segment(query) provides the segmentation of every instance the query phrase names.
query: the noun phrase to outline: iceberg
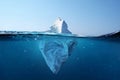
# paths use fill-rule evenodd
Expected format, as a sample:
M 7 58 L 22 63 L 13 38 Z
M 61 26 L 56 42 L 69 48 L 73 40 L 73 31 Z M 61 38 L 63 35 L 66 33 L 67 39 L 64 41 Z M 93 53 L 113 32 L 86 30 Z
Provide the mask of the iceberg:
M 45 38 L 40 41 L 39 47 L 42 54 L 44 58 L 46 63 L 50 69 L 54 74 L 57 74 L 59 72 L 60 68 L 65 61 L 67 60 L 70 55 L 73 48 L 75 44 L 75 41 L 69 36 L 70 38 L 67 37 L 67 35 L 72 35 L 72 34 L 68 29 L 67 23 L 63 20 L 60 18 L 58 18 L 55 22 L 53 26 L 51 26 L 49 31 L 46 31 L 47 34 L 51 33 L 58 34 L 66 35 L 66 38 L 64 35 L 64 38 L 59 36 L 60 37 L 56 37 L 55 35 L 54 39 Z
M 44 58 L 46 63 L 50 69 L 54 74 L 57 74 L 60 69 L 60 68 L 62 65 L 68 58 L 71 54 L 73 48 L 75 44 L 75 41 L 71 39 L 65 39 L 65 36 L 63 40 L 63 38 L 59 39 L 61 38 L 56 38 L 53 40 L 43 39 L 45 40 L 40 41 L 39 48 Z

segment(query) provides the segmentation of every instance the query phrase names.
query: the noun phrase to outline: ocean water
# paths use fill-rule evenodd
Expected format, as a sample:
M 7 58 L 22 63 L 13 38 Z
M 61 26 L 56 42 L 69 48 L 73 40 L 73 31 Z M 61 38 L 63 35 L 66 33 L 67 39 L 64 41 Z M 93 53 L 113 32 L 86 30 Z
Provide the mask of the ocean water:
M 95 38 L 86 38 L 78 37 L 80 38 L 74 37 L 58 36 L 40 35 L 38 36 L 39 38 L 32 37 L 35 35 L 30 35 L 32 36 L 19 37 L 21 36 L 4 36 L 0 37 L 0 80 L 120 80 L 120 40 L 105 39 Z M 62 40 L 63 39 L 74 39 L 76 42 L 76 44 L 73 49 L 72 52 L 71 56 L 68 59 L 63 65 L 58 73 L 59 74 L 53 74 L 48 67 L 39 49 L 39 41 L 40 41 L 44 38 L 49 39 L 53 39 L 58 38 Z

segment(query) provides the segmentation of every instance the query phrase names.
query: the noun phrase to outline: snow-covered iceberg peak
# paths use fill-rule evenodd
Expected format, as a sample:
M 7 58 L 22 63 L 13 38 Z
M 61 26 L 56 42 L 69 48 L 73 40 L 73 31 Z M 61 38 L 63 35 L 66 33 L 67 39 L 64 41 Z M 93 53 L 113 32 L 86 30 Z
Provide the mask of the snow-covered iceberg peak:
M 66 22 L 59 17 L 50 28 L 50 32 L 55 33 L 59 33 L 72 34 L 68 29 L 68 26 Z

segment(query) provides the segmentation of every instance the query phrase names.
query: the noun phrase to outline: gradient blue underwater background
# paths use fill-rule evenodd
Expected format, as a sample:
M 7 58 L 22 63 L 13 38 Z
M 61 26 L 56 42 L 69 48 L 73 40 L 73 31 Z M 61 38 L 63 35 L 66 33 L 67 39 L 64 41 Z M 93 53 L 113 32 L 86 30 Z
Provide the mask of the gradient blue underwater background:
M 0 38 L 0 80 L 120 80 L 120 40 L 110 40 L 106 39 L 88 38 L 75 38 L 76 42 L 77 40 L 77 45 L 74 47 L 71 55 L 68 59 L 63 65 L 60 70 L 56 75 L 52 73 L 46 64 L 42 55 L 40 52 L 39 47 L 39 40 L 27 40 L 29 41 L 23 40 L 1 40 Z M 52 36 L 50 37 L 55 37 L 53 36 Z

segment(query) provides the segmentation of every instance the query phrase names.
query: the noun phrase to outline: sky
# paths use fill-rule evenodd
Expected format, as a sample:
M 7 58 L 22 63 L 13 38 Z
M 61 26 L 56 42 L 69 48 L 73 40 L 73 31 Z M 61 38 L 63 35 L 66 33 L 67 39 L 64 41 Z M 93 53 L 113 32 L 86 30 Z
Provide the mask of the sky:
M 120 0 L 0 0 L 0 30 L 4 30 L 21 31 L 44 31 L 48 30 L 50 26 L 52 26 L 55 20 L 59 17 L 60 17 L 66 21 L 69 27 L 69 29 L 72 33 L 82 35 L 99 35 L 109 33 L 120 30 Z

